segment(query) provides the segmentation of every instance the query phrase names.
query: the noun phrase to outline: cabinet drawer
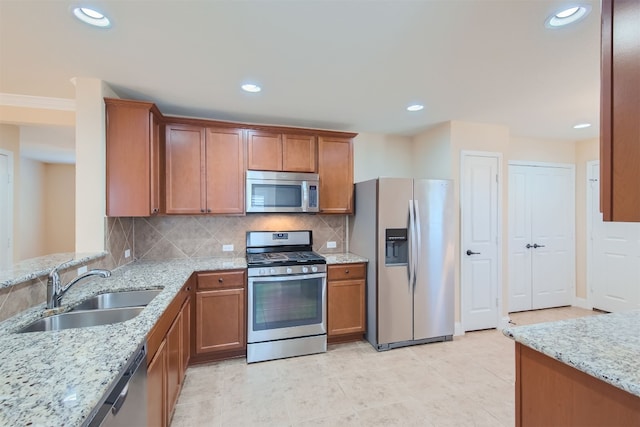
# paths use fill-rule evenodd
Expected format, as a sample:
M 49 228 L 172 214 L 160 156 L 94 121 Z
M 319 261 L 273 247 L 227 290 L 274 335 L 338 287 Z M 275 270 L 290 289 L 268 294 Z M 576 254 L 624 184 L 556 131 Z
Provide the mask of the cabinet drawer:
M 244 287 L 245 279 L 245 271 L 224 271 L 205 273 L 199 273 L 197 279 L 198 285 L 198 290 L 209 289 L 239 288 Z
M 342 280 L 357 279 L 361 279 L 365 278 L 366 271 L 365 264 L 359 263 L 361 264 L 346 264 L 334 265 L 328 266 L 328 280 Z

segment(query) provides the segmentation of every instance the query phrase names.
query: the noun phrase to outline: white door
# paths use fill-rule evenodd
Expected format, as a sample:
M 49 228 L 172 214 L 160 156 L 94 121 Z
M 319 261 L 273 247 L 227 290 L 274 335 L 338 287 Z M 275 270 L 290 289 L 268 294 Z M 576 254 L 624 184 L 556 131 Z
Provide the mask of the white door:
M 509 312 L 569 305 L 572 303 L 575 278 L 575 231 L 574 168 L 570 166 L 537 166 L 509 165 L 509 279 L 510 299 Z
M 0 269 L 7 269 L 12 263 L 12 246 L 11 242 L 12 230 L 12 214 L 13 204 L 11 187 L 12 173 L 11 154 L 3 151 L 0 154 Z
M 640 223 L 610 222 L 603 222 L 599 205 L 599 162 L 590 162 L 588 167 L 589 179 L 588 191 L 590 195 L 589 230 L 588 242 L 591 246 L 588 271 L 589 275 L 588 281 L 591 295 L 591 304 L 595 308 L 610 312 L 626 311 L 640 307 Z
M 499 230 L 498 211 L 499 205 L 498 198 L 499 158 L 494 155 L 468 155 L 464 154 L 462 160 L 461 217 L 462 226 L 461 247 L 461 277 L 462 323 L 465 331 L 493 328 L 498 327 L 498 279 L 498 240 Z

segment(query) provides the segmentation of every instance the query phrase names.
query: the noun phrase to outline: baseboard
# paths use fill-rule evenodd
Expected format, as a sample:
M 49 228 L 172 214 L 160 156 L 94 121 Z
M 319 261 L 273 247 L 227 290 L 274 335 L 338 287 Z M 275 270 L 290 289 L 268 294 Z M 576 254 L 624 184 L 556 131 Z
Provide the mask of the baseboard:
M 507 316 L 504 316 L 500 319 L 497 330 L 502 330 L 510 326 L 510 318 L 507 314 Z
M 583 298 L 575 297 L 572 305 L 576 307 L 577 307 L 589 310 L 593 309 L 593 308 L 589 303 L 587 299 Z
M 463 326 L 460 322 L 455 322 L 454 327 L 454 336 L 461 336 L 465 335 L 465 332 Z

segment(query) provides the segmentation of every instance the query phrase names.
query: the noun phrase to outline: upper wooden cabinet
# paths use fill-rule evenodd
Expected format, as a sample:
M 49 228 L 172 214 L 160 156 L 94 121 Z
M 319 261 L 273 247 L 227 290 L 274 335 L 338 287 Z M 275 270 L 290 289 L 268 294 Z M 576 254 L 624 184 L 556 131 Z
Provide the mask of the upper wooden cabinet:
M 318 141 L 318 170 L 320 182 L 320 213 L 331 213 L 346 214 L 353 213 L 353 157 L 352 140 L 349 138 L 337 138 L 321 136 Z
M 636 0 L 602 0 L 602 11 L 601 130 L 600 176 L 601 207 L 605 221 L 640 222 L 640 153 L 640 2 Z
M 306 135 L 282 134 L 273 132 L 250 130 L 247 135 L 247 169 L 257 170 L 301 172 L 316 172 L 316 136 Z
M 178 124 L 167 124 L 166 129 L 166 214 L 194 214 L 203 213 L 226 214 L 244 214 L 244 143 L 242 130 L 231 128 L 206 128 L 197 126 Z
M 160 213 L 161 203 L 160 177 L 162 162 L 161 127 L 162 115 L 153 103 L 105 98 L 106 114 L 106 215 L 114 217 L 133 216 L 149 216 Z

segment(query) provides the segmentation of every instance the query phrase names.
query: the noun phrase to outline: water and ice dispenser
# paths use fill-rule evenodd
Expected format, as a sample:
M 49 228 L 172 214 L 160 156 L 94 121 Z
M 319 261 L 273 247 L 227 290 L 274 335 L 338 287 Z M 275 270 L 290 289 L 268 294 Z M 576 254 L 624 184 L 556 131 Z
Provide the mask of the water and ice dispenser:
M 401 228 L 399 229 L 385 229 L 385 238 L 386 242 L 385 257 L 385 266 L 406 266 L 408 263 L 408 241 L 407 237 L 408 233 L 406 228 Z

